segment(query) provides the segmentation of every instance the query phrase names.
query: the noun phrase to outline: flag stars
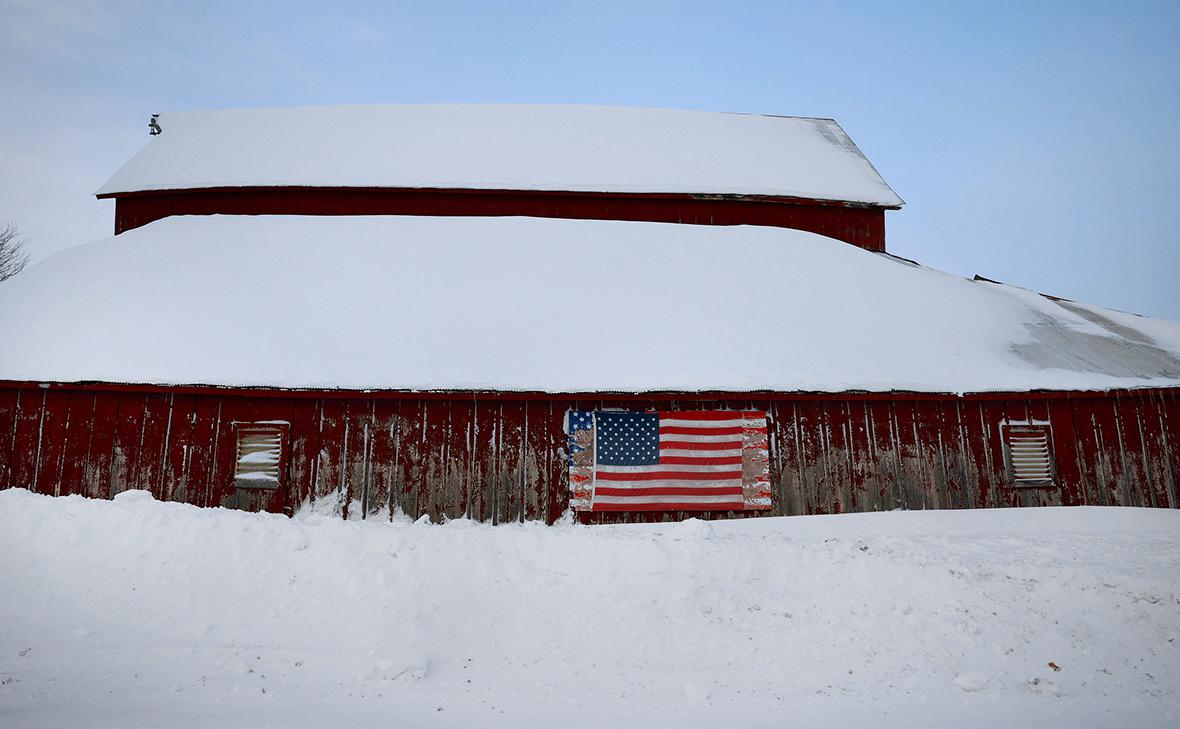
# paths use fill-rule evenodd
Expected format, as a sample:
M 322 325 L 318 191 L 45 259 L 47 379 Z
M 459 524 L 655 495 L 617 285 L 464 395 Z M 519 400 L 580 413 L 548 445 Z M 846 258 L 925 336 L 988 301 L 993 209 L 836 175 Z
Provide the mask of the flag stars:
M 653 465 L 658 463 L 659 435 L 659 417 L 654 413 L 622 412 L 599 412 L 596 417 L 596 442 L 599 449 L 597 461 L 605 465 Z

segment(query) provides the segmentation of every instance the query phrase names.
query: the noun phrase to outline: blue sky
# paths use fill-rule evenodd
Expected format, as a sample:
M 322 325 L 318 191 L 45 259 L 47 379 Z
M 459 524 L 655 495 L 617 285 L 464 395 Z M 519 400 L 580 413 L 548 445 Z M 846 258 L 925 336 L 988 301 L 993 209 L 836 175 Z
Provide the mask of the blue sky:
M 887 218 L 890 251 L 964 276 L 974 273 L 1082 301 L 1180 320 L 1180 138 L 1180 3 L 883 3 L 428 2 L 314 3 L 35 2 L 0 0 L 0 157 L 6 168 L 0 183 L 0 220 L 12 220 L 28 234 L 35 257 L 110 233 L 113 209 L 90 194 L 148 139 L 146 121 L 151 112 L 186 109 L 372 102 L 544 102 L 611 104 L 836 117 L 908 204 Z

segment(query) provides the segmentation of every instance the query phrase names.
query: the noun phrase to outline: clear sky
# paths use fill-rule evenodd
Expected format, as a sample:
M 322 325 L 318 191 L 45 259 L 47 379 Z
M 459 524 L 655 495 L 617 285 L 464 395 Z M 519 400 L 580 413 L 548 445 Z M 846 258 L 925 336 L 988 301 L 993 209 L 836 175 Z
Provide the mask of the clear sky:
M 10 220 L 26 231 L 34 258 L 111 233 L 112 203 L 95 201 L 91 193 L 148 139 L 146 123 L 151 112 L 230 107 L 381 102 L 506 102 L 610 104 L 836 117 L 908 205 L 887 217 L 889 250 L 954 273 L 987 277 L 1094 304 L 1180 320 L 1180 2 L 963 3 L 529 2 L 105 2 L 101 0 L 0 0 L 0 221 Z

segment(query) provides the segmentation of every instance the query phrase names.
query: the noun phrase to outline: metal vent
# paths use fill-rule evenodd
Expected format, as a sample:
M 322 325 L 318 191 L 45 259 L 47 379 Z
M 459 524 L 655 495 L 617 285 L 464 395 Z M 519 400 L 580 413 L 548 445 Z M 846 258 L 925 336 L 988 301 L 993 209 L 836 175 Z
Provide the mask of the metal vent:
M 250 488 L 277 489 L 280 484 L 282 469 L 284 463 L 283 450 L 286 433 L 285 424 L 243 424 L 237 426 L 237 451 L 234 484 L 235 488 Z
M 1009 469 L 1015 486 L 1039 486 L 1052 485 L 1054 480 L 1052 452 L 1051 447 L 1051 433 L 1047 423 L 1019 423 L 1012 422 L 1004 424 L 1004 442 Z

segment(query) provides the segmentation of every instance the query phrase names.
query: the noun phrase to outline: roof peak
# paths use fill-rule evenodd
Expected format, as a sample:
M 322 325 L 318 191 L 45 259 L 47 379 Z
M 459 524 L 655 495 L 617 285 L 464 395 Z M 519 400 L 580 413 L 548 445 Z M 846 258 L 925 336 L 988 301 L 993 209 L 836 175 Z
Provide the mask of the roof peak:
M 626 112 L 663 112 L 708 115 L 729 115 L 784 119 L 810 120 L 836 123 L 835 118 L 820 116 L 764 113 L 759 112 L 634 105 L 581 103 L 495 102 L 364 102 L 340 104 L 296 104 L 290 105 L 176 109 L 164 112 L 164 114 L 205 114 L 251 112 L 329 111 L 343 109 L 409 109 L 413 108 L 464 109 L 530 109 L 595 110 Z

